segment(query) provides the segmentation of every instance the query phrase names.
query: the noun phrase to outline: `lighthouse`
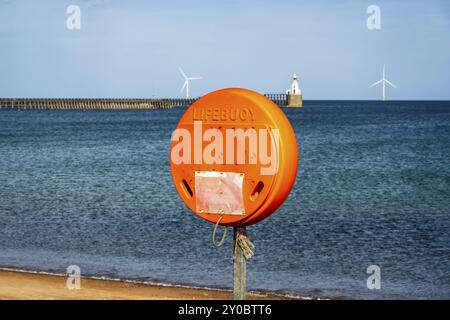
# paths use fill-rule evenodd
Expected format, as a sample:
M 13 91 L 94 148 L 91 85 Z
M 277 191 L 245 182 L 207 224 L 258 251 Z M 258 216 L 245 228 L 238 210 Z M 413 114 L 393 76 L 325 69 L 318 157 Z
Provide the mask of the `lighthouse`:
M 287 97 L 287 106 L 290 107 L 302 107 L 302 93 L 299 87 L 298 82 L 297 76 L 294 72 L 294 74 L 291 81 L 291 88 L 286 91 Z

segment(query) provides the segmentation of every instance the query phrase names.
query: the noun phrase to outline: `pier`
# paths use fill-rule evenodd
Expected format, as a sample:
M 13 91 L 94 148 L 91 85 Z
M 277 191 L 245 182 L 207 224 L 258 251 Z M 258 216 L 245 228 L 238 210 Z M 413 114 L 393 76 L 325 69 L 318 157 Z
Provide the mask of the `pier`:
M 197 100 L 197 98 L 164 98 L 136 99 L 86 98 L 0 98 L 0 109 L 36 110 L 101 110 L 124 109 L 166 109 L 178 107 L 187 107 Z M 276 104 L 280 106 L 287 106 L 287 98 L 286 94 L 266 94 L 264 95 Z
M 271 94 L 265 94 L 263 95 L 272 101 L 279 106 L 287 106 L 287 94 L 280 94 L 275 93 Z
M 0 99 L 0 109 L 41 110 L 97 110 L 120 109 L 166 109 L 176 107 L 183 107 L 188 106 L 193 103 L 195 99 L 126 99 L 94 98 L 90 99 L 86 98 L 22 98 L 14 99 L 16 98 L 4 99 Z

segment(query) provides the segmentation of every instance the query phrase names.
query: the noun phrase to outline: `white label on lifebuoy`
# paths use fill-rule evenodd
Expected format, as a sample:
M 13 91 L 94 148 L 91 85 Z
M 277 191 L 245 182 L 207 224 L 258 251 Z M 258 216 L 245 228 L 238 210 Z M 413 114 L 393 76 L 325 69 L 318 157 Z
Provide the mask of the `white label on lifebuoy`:
M 243 189 L 244 173 L 208 171 L 196 171 L 195 176 L 196 211 L 199 213 L 220 214 L 229 215 L 241 215 L 245 214 L 245 210 L 243 196 Z

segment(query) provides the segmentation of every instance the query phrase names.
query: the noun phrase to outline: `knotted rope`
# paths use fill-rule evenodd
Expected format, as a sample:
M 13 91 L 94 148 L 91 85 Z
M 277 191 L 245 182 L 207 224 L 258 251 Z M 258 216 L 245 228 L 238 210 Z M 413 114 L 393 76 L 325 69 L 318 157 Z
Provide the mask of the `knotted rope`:
M 253 250 L 256 249 L 254 245 L 251 241 L 245 229 L 243 228 L 237 228 L 236 233 L 236 244 L 234 245 L 238 245 L 241 249 L 246 260 L 249 260 L 254 254 Z
M 235 250 L 238 245 L 241 250 L 246 260 L 249 260 L 254 254 L 255 245 L 251 241 L 245 229 L 246 228 L 241 228 L 237 227 L 236 229 Z M 214 227 L 212 234 L 212 239 L 213 245 L 217 250 L 222 246 L 226 237 L 228 230 L 226 226 L 222 236 L 219 242 L 216 241 L 216 236 L 217 230 L 221 220 L 222 220 L 223 216 L 221 216 L 217 221 Z

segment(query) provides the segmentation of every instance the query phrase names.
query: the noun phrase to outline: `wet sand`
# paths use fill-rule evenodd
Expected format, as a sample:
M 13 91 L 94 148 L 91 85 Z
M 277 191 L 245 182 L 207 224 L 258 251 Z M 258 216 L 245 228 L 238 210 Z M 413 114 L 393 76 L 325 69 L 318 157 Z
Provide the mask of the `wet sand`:
M 112 300 L 116 299 L 133 300 L 163 300 L 167 299 L 186 300 L 203 300 L 212 299 L 217 300 L 228 299 L 232 299 L 232 293 L 229 291 L 168 286 L 151 285 L 135 283 L 131 283 L 123 281 L 101 280 L 86 278 L 81 278 L 81 288 L 78 290 L 69 290 L 66 285 L 67 278 L 63 276 L 10 271 L 0 271 L 0 299 L 29 300 L 51 300 L 55 299 L 68 300 Z M 285 297 L 273 294 L 269 294 L 249 293 L 247 298 L 252 300 L 267 299 L 286 299 Z

